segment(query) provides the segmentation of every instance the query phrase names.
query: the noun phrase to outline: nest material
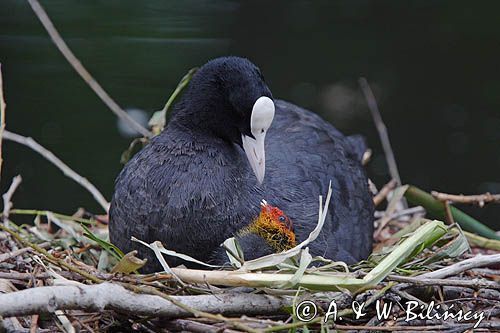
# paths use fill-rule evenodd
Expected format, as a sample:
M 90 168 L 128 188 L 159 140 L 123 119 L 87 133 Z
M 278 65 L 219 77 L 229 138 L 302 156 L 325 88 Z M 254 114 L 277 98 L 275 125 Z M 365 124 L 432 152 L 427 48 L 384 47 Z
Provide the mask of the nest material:
M 477 237 L 453 228 L 426 249 L 415 249 L 419 254 L 403 262 L 379 283 L 362 289 L 320 292 L 285 284 L 270 284 L 269 287 L 249 288 L 237 272 L 217 271 L 196 277 L 199 271 L 175 268 L 176 277 L 169 273 L 159 273 L 150 275 L 111 273 L 117 261 L 121 254 L 106 242 L 107 226 L 105 217 L 86 218 L 83 212 L 68 216 L 41 211 L 10 210 L 10 219 L 14 221 L 21 215 L 35 215 L 35 226 L 17 226 L 9 221 L 5 223 L 0 234 L 0 287 L 4 294 L 0 296 L 0 313 L 3 317 L 2 325 L 7 331 L 68 332 L 126 331 L 153 332 L 188 331 L 200 332 L 269 331 L 286 331 L 307 326 L 310 331 L 319 331 L 327 327 L 342 330 L 393 331 L 424 330 L 464 331 L 477 326 L 475 330 L 489 331 L 500 329 L 500 309 L 497 304 L 500 297 L 500 254 L 497 241 L 488 240 L 483 248 L 479 246 Z M 422 224 L 423 209 L 395 210 L 390 212 L 378 212 L 382 217 L 376 223 L 386 223 L 378 232 L 374 253 L 367 261 L 351 267 L 351 276 L 363 278 L 394 250 L 394 246 Z M 309 322 L 302 322 L 292 309 L 305 300 L 312 300 L 316 306 L 317 316 Z M 325 276 L 340 274 L 338 265 L 328 262 L 324 268 L 315 267 L 302 270 L 301 274 Z M 385 304 L 392 306 L 386 319 L 380 319 L 376 311 Z M 407 307 L 413 304 L 416 308 L 415 317 L 407 321 Z M 361 315 L 354 305 L 364 303 Z M 302 269 L 298 262 L 293 275 Z M 331 312 L 333 303 L 336 307 L 335 317 Z M 327 324 L 323 320 L 325 314 L 329 314 Z M 222 287 L 227 284 L 241 287 Z M 473 246 L 469 249 L 468 236 Z

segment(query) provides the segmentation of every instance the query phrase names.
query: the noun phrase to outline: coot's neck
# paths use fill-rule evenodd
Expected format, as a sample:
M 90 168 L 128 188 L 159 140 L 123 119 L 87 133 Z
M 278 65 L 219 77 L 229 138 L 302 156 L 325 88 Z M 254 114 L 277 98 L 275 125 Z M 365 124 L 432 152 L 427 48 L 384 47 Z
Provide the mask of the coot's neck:
M 242 153 L 240 147 L 228 140 L 214 133 L 211 128 L 207 128 L 206 123 L 211 122 L 208 116 L 205 123 L 200 123 L 200 126 L 193 126 L 207 115 L 203 113 L 197 114 L 190 113 L 183 109 L 176 109 L 177 113 L 174 113 L 163 132 L 158 135 L 158 140 L 168 142 L 168 144 L 173 150 L 175 154 L 188 154 L 203 152 L 208 153 L 217 160 L 222 161 L 227 164 L 229 160 L 240 160 Z

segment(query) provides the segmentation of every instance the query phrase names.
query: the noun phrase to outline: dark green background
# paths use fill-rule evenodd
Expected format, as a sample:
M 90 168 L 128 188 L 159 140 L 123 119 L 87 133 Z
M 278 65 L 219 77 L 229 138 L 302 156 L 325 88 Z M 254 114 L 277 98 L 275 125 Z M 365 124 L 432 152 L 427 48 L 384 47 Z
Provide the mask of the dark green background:
M 426 189 L 453 192 L 500 192 L 500 81 L 498 68 L 500 61 L 500 2 L 420 1 L 292 1 L 275 2 L 189 1 L 105 1 L 47 0 L 41 2 L 70 47 L 107 91 L 123 108 L 140 108 L 148 113 L 161 108 L 182 75 L 190 68 L 222 55 L 241 55 L 249 58 L 261 67 L 275 96 L 312 109 L 346 133 L 360 133 L 366 136 L 375 153 L 369 168 L 370 176 L 380 186 L 389 179 L 376 131 L 357 84 L 358 76 L 366 76 L 374 89 L 390 134 L 403 181 Z M 131 140 L 119 134 L 115 117 L 75 73 L 56 49 L 26 2 L 19 0 L 2 0 L 0 4 L 0 60 L 3 64 L 7 109 L 7 127 L 12 131 L 33 137 L 101 189 L 107 198 L 111 197 L 114 179 L 121 168 L 118 158 Z M 71 214 L 79 205 L 99 213 L 99 207 L 87 192 L 61 174 L 57 169 L 27 148 L 8 142 L 5 146 L 1 186 L 3 193 L 15 174 L 22 174 L 24 181 L 15 198 L 15 207 L 48 209 Z M 481 210 L 468 209 L 477 217 L 495 228 L 500 228 L 500 208 L 491 206 Z

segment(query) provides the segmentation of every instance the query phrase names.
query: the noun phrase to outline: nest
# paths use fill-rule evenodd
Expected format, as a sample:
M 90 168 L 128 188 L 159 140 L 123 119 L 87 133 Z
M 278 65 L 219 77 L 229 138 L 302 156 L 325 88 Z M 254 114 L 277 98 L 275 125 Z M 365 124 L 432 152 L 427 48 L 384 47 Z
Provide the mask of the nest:
M 401 187 L 392 191 L 393 195 L 385 210 L 377 211 L 374 253 L 368 260 L 348 268 L 343 264 L 309 256 L 306 243 L 286 255 L 277 254 L 245 263 L 227 241 L 228 255 L 234 259 L 234 267 L 229 269 L 194 270 L 164 266 L 166 272 L 145 275 L 134 273 L 144 263 L 132 253 L 124 255 L 107 241 L 107 217 L 91 215 L 82 210 L 70 216 L 47 211 L 12 209 L 4 212 L 4 224 L 0 226 L 0 313 L 3 317 L 2 327 L 8 331 L 67 332 L 129 331 L 148 332 L 190 331 L 197 332 L 262 332 L 303 330 L 316 331 L 338 330 L 393 331 L 429 330 L 454 331 L 500 329 L 500 263 L 500 242 L 462 231 L 458 226 L 424 219 L 425 209 L 419 206 L 407 209 L 400 203 L 409 187 Z M 34 217 L 33 225 L 16 225 L 16 219 L 23 215 Z M 158 242 L 145 245 L 156 251 L 181 256 L 166 250 Z M 319 210 L 317 230 L 321 230 L 322 216 L 326 213 Z M 376 200 L 384 201 L 382 190 Z

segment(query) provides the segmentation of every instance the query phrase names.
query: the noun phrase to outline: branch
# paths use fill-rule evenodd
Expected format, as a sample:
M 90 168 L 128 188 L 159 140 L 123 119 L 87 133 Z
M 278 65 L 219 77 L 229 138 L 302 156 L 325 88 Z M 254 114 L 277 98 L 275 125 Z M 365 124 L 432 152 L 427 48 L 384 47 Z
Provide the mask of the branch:
M 375 206 L 378 206 L 387 196 L 397 185 L 397 181 L 395 179 L 391 179 L 388 183 L 384 185 L 382 189 L 373 197 L 373 201 Z
M 445 330 L 449 332 L 455 331 L 464 332 L 474 327 L 475 323 L 451 323 L 449 324 L 436 325 L 420 326 L 384 326 L 346 325 L 334 324 L 333 328 L 344 331 L 345 330 L 362 332 L 363 331 L 399 331 L 401 332 L 406 331 L 410 332 L 429 331 L 436 332 Z M 496 329 L 500 328 L 500 324 L 496 321 L 490 321 L 486 322 L 481 322 L 476 328 Z
M 17 188 L 22 181 L 22 176 L 18 175 L 14 177 L 10 186 L 6 193 L 2 195 L 4 207 L 2 215 L 3 221 L 5 226 L 8 226 L 8 218 L 13 204 L 12 204 L 11 200 Z
M 173 331 L 191 332 L 210 333 L 238 333 L 241 331 L 230 330 L 232 329 L 226 329 L 223 327 L 216 326 L 198 322 L 191 320 L 181 319 L 177 319 L 171 321 L 164 324 L 164 327 Z
M 81 176 L 74 171 L 62 161 L 51 152 L 39 144 L 31 138 L 22 136 L 18 134 L 13 133 L 9 131 L 5 130 L 2 137 L 8 140 L 13 141 L 26 146 L 30 148 L 38 153 L 51 162 L 63 172 L 67 176 L 79 184 L 92 194 L 96 201 L 103 207 L 106 212 L 109 210 L 109 204 L 107 201 L 97 188 L 85 178 Z
M 73 53 L 64 41 L 56 29 L 52 22 L 43 8 L 37 0 L 28 0 L 30 6 L 46 30 L 56 46 L 65 58 L 80 76 L 98 96 L 111 111 L 130 125 L 135 130 L 145 137 L 151 137 L 152 133 L 139 124 L 116 103 L 92 76 Z
M 409 186 L 404 195 L 409 202 L 415 205 L 421 205 L 432 215 L 442 220 L 446 218 L 446 215 L 444 209 L 445 208 L 442 202 L 436 199 L 430 194 L 414 186 Z M 484 237 L 500 240 L 500 235 L 497 235 L 494 230 L 493 230 L 487 226 L 453 206 L 451 206 L 450 210 L 454 220 L 464 229 L 478 234 Z
M 479 254 L 474 257 L 454 264 L 435 271 L 423 274 L 416 276 L 419 278 L 427 278 L 440 279 L 444 278 L 448 276 L 456 275 L 470 269 L 485 266 L 492 265 L 500 263 L 500 253 L 496 254 L 488 255 L 483 255 Z
M 476 204 L 482 207 L 487 203 L 500 203 L 500 194 L 492 194 L 488 192 L 483 194 L 477 195 L 457 195 L 442 193 L 435 191 L 430 192 L 435 199 L 442 201 L 450 201 L 456 203 L 472 204 Z
M 380 114 L 376 100 L 374 95 L 365 77 L 359 79 L 359 84 L 363 92 L 370 110 L 378 132 L 380 137 L 381 141 L 388 165 L 391 178 L 396 180 L 398 186 L 402 185 L 399 173 L 393 151 L 390 142 L 386 126 L 385 125 Z
M 73 310 L 77 309 L 92 312 L 99 312 L 103 310 L 114 310 L 137 315 L 176 318 L 191 317 L 192 313 L 181 308 L 167 300 L 159 296 L 132 293 L 119 285 L 106 282 L 98 285 L 82 285 L 84 284 L 62 286 L 38 287 L 0 295 L 0 316 L 6 317 L 21 316 L 38 313 L 51 313 L 57 310 Z M 170 296 L 173 300 L 205 312 L 229 315 L 235 315 L 243 313 L 250 315 L 277 313 L 282 313 L 284 307 L 292 306 L 293 297 L 282 297 L 241 293 L 236 294 L 201 295 L 193 296 Z
M 465 279 L 461 280 L 457 279 L 446 279 L 424 278 L 420 276 L 414 277 L 405 276 L 389 275 L 387 278 L 388 280 L 402 282 L 411 283 L 413 287 L 414 285 L 423 286 L 455 286 L 471 288 L 477 288 L 475 289 L 483 288 L 500 290 L 500 284 L 493 281 L 489 281 L 481 279 Z

